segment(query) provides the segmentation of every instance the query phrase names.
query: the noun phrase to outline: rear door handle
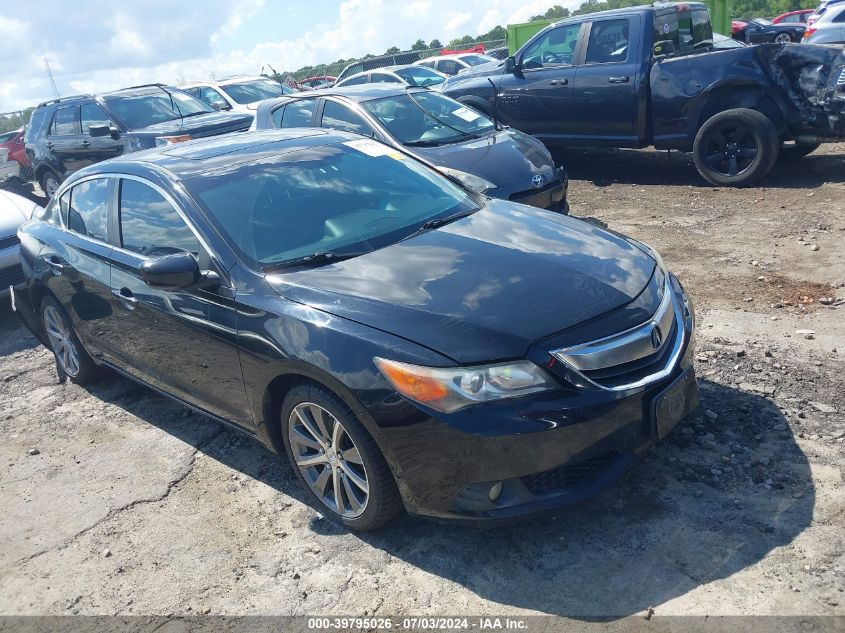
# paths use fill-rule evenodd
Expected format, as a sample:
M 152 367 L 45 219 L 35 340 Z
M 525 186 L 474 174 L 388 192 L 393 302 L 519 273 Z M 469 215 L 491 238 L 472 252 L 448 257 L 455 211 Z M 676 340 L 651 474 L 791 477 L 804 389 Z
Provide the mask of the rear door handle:
M 554 86 L 557 85 L 564 86 L 568 84 L 568 78 L 563 78 L 561 79 L 554 80 L 556 79 L 554 79 L 550 81 L 550 85 Z
M 44 260 L 47 265 L 51 270 L 52 273 L 56 276 L 62 276 L 64 266 L 58 262 L 53 260 L 53 258 L 48 258 Z
M 52 142 L 48 142 L 46 145 L 48 149 L 52 149 L 54 148 L 54 144 Z
M 129 310 L 134 310 L 138 301 L 132 294 L 128 288 L 123 288 L 119 289 L 112 289 L 111 293 L 120 300 L 123 305 Z
M 630 78 L 629 76 L 618 76 L 614 77 L 611 77 L 608 79 L 609 83 L 625 83 L 629 82 Z
M 83 148 L 87 148 L 90 147 L 90 143 L 86 140 L 81 143 L 81 145 Z

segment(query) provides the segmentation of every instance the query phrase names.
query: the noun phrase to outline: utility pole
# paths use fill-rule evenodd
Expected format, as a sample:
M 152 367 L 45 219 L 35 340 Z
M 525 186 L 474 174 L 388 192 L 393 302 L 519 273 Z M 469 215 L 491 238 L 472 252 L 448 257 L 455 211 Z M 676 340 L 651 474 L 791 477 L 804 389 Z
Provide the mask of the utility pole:
M 50 67 L 48 58 L 44 57 L 44 61 L 47 72 L 53 92 L 54 98 L 59 98 L 59 93 Z

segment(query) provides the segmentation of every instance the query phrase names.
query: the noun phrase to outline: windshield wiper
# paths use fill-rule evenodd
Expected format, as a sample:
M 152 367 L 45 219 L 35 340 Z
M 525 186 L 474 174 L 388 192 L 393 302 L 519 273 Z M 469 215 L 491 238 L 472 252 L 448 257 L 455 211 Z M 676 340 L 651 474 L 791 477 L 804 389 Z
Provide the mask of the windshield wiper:
M 477 209 L 470 209 L 447 216 L 443 217 L 429 219 L 400 241 L 404 241 L 421 233 L 441 227 L 463 217 L 476 213 Z
M 416 147 L 430 147 L 443 145 L 482 137 L 467 133 L 462 133 L 464 134 L 444 139 L 411 141 L 404 143 L 405 146 Z
M 343 252 L 339 253 L 331 251 L 320 251 L 264 267 L 263 271 L 268 272 L 274 270 L 305 265 L 318 265 L 340 261 L 357 257 L 373 251 L 349 252 Z

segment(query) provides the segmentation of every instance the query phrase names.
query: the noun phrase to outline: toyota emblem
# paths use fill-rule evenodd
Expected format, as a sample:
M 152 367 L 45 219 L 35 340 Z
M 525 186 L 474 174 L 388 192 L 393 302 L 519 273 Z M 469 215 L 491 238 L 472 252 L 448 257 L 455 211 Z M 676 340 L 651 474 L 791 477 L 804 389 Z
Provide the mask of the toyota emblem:
M 655 325 L 651 332 L 651 343 L 654 350 L 659 350 L 662 345 L 663 341 L 663 335 L 661 330 L 659 326 Z
M 544 179 L 542 175 L 534 175 L 532 178 L 532 184 L 534 188 L 540 188 L 542 187 L 544 183 Z

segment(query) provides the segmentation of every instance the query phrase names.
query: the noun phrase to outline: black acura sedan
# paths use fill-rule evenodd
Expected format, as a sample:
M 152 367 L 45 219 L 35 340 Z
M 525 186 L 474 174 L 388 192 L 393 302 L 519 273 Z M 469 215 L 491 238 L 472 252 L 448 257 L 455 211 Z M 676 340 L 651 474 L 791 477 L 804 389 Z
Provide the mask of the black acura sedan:
M 354 529 L 377 528 L 405 507 L 412 514 L 447 520 L 505 519 L 559 507 L 586 498 L 610 483 L 636 454 L 664 436 L 696 404 L 697 386 L 692 366 L 694 314 L 686 293 L 653 250 L 638 242 L 560 214 L 479 196 L 397 149 L 347 133 L 302 129 L 200 140 L 142 152 L 85 168 L 66 180 L 45 210 L 19 230 L 26 287 L 12 296 L 23 322 L 55 353 L 58 369 L 79 384 L 96 379 L 104 365 L 254 436 L 275 451 L 286 454 L 312 500 L 322 512 Z
M 357 133 L 400 148 L 434 165 L 472 190 L 494 197 L 567 213 L 569 208 L 567 200 L 568 177 L 563 167 L 557 167 L 548 149 L 536 138 L 514 129 L 503 127 L 485 115 L 446 96 L 426 89 L 388 83 L 375 83 L 328 89 L 266 100 L 257 109 L 252 129 L 263 130 L 296 127 L 319 127 Z

